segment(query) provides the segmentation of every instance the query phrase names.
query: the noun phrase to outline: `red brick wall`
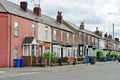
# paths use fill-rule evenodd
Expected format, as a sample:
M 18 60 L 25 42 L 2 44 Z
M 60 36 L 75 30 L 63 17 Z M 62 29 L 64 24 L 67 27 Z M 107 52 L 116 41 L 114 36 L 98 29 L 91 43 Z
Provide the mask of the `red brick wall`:
M 0 32 L 0 67 L 4 67 L 9 66 L 8 60 L 9 62 L 9 56 L 8 58 L 9 54 L 8 51 L 9 51 L 8 47 L 9 45 L 9 41 L 8 43 L 9 39 L 8 40 L 9 32 L 8 28 L 9 22 L 8 21 L 9 15 L 8 14 L 4 14 L 0 13 L 0 29 L 1 27 Z
M 77 33 L 75 34 L 74 45 L 77 46 L 78 46 L 79 42 L 79 33 Z
M 29 20 L 24 18 L 12 15 L 12 46 L 11 44 L 12 48 L 11 46 L 12 51 L 11 49 L 12 57 L 13 60 L 14 47 L 16 46 L 20 49 L 18 49 L 18 54 L 19 52 L 18 57 L 21 58 L 23 54 L 22 50 L 23 51 L 22 47 L 23 43 L 23 41 L 25 38 L 26 37 L 31 37 L 32 35 L 32 24 L 34 24 L 36 28 L 35 32 L 36 30 L 35 34 L 36 40 L 38 35 L 37 32 L 38 34 L 38 23 L 34 21 Z M 14 36 L 14 23 L 16 20 L 19 24 L 19 36 L 18 37 Z M 12 65 L 13 67 L 13 64 Z

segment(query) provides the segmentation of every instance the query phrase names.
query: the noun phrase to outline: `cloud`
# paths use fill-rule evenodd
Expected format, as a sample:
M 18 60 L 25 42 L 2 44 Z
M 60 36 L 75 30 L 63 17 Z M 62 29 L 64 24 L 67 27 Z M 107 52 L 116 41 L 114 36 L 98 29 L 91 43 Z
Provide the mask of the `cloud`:
M 111 33 L 112 31 L 112 23 L 115 23 L 115 30 L 116 34 L 115 35 L 119 37 L 120 37 L 118 34 L 119 34 L 117 30 L 120 30 L 120 23 L 119 25 L 120 21 L 120 0 L 108 0 L 110 1 L 106 0 L 40 0 L 41 9 L 42 9 L 42 13 L 52 17 L 56 19 L 57 11 L 62 11 L 63 19 L 64 19 L 73 23 L 77 24 L 79 27 L 80 22 L 83 21 L 85 22 L 86 28 L 87 29 L 91 30 L 95 30 L 96 27 L 100 27 L 98 28 L 105 33 L 106 32 Z M 30 0 L 25 0 L 29 2 L 29 8 L 32 9 L 33 9 L 34 4 L 30 2 Z M 11 1 L 15 3 L 20 4 L 18 3 L 22 0 L 8 0 Z M 35 0 L 36 1 L 33 3 L 38 3 L 39 1 L 39 0 Z

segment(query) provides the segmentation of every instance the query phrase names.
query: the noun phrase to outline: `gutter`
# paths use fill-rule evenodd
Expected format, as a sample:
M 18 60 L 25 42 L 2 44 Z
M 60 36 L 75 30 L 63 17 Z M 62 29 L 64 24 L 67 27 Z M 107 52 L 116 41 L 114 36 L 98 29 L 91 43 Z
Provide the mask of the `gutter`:
M 12 15 L 10 13 L 10 35 L 9 33 L 10 39 L 10 47 L 9 60 L 9 67 L 11 67 L 11 41 L 12 37 L 11 39 L 12 27 Z

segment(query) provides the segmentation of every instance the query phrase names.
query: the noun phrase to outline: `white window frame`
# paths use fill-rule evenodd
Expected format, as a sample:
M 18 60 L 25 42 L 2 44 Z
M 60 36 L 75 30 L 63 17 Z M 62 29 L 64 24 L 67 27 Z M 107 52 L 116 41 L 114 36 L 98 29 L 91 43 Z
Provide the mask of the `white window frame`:
M 48 28 L 45 28 L 45 39 L 48 40 L 48 36 L 49 32 L 48 34 Z
M 86 34 L 84 34 L 84 44 L 86 44 Z
M 19 24 L 20 23 L 16 22 L 14 24 L 14 34 L 15 36 L 19 36 Z
M 69 33 L 67 33 L 67 43 L 69 43 Z
M 32 36 L 35 36 L 35 30 L 36 32 L 35 26 L 36 25 L 32 24 Z
M 63 41 L 63 31 L 61 29 L 61 41 Z
M 18 46 L 14 47 L 14 59 L 18 59 L 18 47 L 16 47 Z
M 73 34 L 73 43 L 74 45 L 75 38 L 75 34 Z
M 56 30 L 53 30 L 53 40 L 56 40 Z
M 29 46 L 25 45 L 23 47 L 23 56 L 28 56 L 28 47 Z

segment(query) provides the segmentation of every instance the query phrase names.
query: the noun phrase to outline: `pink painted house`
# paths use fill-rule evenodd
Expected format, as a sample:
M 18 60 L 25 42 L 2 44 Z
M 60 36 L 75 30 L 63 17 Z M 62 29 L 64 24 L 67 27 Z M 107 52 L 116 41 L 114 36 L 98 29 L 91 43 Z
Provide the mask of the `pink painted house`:
M 34 13 L 27 9 L 27 2 L 21 2 L 19 6 L 6 0 L 0 0 L 0 31 L 0 62 L 0 67 L 13 67 L 15 64 L 15 59 L 20 58 L 23 56 L 34 56 L 38 55 L 38 47 L 37 43 L 38 29 L 38 23 L 36 19 L 39 16 L 35 14 Z

